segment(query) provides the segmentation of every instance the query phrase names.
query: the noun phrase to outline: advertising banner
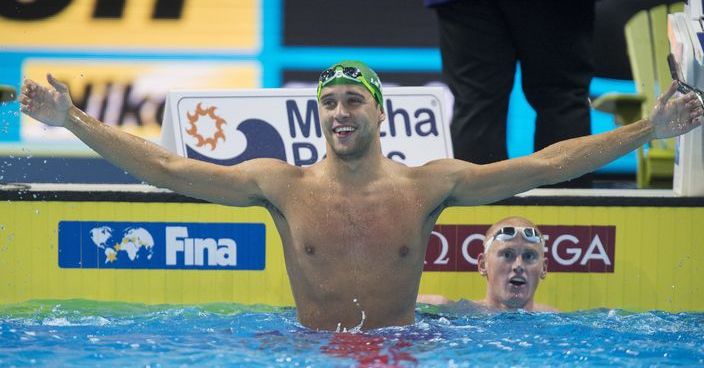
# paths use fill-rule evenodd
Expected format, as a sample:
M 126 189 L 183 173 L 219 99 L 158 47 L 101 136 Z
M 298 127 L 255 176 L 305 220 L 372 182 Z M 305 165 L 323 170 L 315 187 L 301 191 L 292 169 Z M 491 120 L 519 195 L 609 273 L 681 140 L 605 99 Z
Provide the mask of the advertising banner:
M 258 90 L 199 91 L 173 91 L 168 94 L 162 129 L 162 145 L 183 156 L 223 165 L 232 165 L 254 158 L 277 158 L 297 166 L 308 166 L 320 161 L 325 155 L 325 140 L 323 136 L 314 89 L 262 89 Z M 436 87 L 396 87 L 384 89 L 386 120 L 381 123 L 382 152 L 388 157 L 410 166 L 421 165 L 434 159 L 453 157 L 449 126 L 443 111 L 443 90 Z
M 614 273 L 616 228 L 612 226 L 572 226 L 539 225 L 545 240 L 545 256 L 548 260 L 549 272 Z M 426 253 L 424 270 L 452 272 L 461 271 L 477 271 L 477 261 L 479 254 L 483 252 L 484 234 L 491 225 L 436 225 L 430 239 Z
M 265 267 L 265 224 L 239 223 L 177 223 L 61 221 L 58 228 L 59 267 L 64 268 L 139 269 L 260 270 Z
M 232 1 L 210 0 L 189 1 L 177 0 L 134 1 L 116 0 L 44 0 L 40 1 L 7 0 L 0 2 L 0 45 L 21 49 L 34 48 L 45 48 L 82 50 L 92 48 L 102 49 L 161 50 L 206 50 L 235 51 L 253 53 L 260 49 L 261 39 L 261 6 L 259 0 L 244 0 Z
M 260 86 L 260 65 L 255 62 L 244 62 L 152 61 L 144 60 L 140 61 L 113 59 L 96 60 L 78 59 L 29 59 L 23 66 L 23 76 L 45 85 L 47 72 L 69 87 L 73 101 L 76 106 L 95 118 L 108 124 L 114 125 L 133 134 L 152 140 L 158 140 L 166 96 L 169 90 L 176 88 L 203 89 L 232 88 L 255 88 Z M 21 141 L 30 144 L 56 143 L 71 146 L 84 146 L 67 129 L 50 127 L 22 114 L 21 119 Z

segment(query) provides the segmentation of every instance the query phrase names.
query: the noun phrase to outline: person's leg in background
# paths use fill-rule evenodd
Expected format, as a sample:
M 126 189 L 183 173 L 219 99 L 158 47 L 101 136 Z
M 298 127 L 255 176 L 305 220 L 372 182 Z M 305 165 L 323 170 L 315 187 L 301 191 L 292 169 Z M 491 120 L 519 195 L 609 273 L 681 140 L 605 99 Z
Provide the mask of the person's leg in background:
M 507 159 L 506 136 L 506 123 L 509 98 L 514 79 L 516 62 L 515 52 L 505 21 L 492 0 L 456 1 L 437 8 L 440 36 L 440 47 L 443 64 L 443 74 L 454 95 L 455 101 L 451 126 L 451 132 L 455 158 L 481 164 Z
M 516 43 L 518 59 L 521 64 L 523 90 L 528 101 L 537 112 L 534 146 L 536 151 L 563 140 L 591 134 L 589 87 L 594 69 L 591 51 L 594 25 L 594 0 L 551 1 L 547 0 L 516 0 L 511 1 L 498 1 L 507 18 Z M 590 187 L 592 176 L 588 174 L 571 181 L 554 185 L 558 187 Z

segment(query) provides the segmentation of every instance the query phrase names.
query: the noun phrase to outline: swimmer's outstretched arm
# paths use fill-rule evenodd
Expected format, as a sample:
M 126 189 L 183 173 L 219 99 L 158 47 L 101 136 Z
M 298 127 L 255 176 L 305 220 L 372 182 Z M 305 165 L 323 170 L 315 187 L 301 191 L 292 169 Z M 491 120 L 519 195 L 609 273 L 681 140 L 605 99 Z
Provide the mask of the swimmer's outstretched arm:
M 702 124 L 704 111 L 701 103 L 694 93 L 672 98 L 677 89 L 674 81 L 669 90 L 659 98 L 650 117 L 605 133 L 571 139 L 559 142 L 528 156 L 485 165 L 476 165 L 456 160 L 443 160 L 429 163 L 425 169 L 427 177 L 448 187 L 445 205 L 472 205 L 490 203 L 542 185 L 557 183 L 574 178 L 597 169 L 653 139 L 669 138 L 688 132 Z
M 131 174 L 153 185 L 168 188 L 183 194 L 217 203 L 240 206 L 263 205 L 266 200 L 267 185 L 286 180 L 285 175 L 296 169 L 280 161 L 267 159 L 254 160 L 230 167 L 226 167 L 181 157 L 172 153 L 153 143 L 103 123 L 85 113 L 74 106 L 69 95 L 68 88 L 49 74 L 47 78 L 53 89 L 41 86 L 31 80 L 25 80 L 21 90 L 20 103 L 22 112 L 48 125 L 64 127 L 69 130 L 108 161 L 126 170 Z

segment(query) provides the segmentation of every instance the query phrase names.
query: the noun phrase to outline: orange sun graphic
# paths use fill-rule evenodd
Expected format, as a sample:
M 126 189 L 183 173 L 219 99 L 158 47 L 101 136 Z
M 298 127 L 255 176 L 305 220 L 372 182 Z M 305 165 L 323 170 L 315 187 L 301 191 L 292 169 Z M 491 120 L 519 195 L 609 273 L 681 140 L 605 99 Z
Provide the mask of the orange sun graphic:
M 212 106 L 206 109 L 201 108 L 201 103 L 198 103 L 194 114 L 187 112 L 186 114 L 190 124 L 190 128 L 186 130 L 188 134 L 197 140 L 197 148 L 207 144 L 211 145 L 211 151 L 215 149 L 219 138 L 225 141 L 225 136 L 222 127 L 227 122 L 215 113 L 216 106 Z M 201 116 L 207 116 L 215 122 L 216 133 L 211 137 L 205 137 L 198 132 L 197 123 Z

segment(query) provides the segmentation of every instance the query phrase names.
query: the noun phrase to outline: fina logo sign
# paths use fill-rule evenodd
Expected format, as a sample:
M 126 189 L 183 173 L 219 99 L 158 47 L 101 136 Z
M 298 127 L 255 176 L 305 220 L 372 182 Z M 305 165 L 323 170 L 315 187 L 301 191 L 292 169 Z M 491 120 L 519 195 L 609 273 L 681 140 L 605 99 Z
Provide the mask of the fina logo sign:
M 59 225 L 59 267 L 64 268 L 158 269 L 243 270 L 263 270 L 265 265 L 265 224 L 201 223 L 145 223 L 61 221 Z
M 228 166 L 255 158 L 276 158 L 297 166 L 309 166 L 323 159 L 326 148 L 314 89 L 258 89 L 234 91 L 176 91 L 168 93 L 162 127 L 161 143 L 168 149 L 183 156 Z M 381 125 L 382 152 L 388 157 L 409 166 L 418 166 L 435 159 L 453 157 L 449 126 L 442 109 L 443 89 L 438 87 L 394 87 L 385 89 L 384 107 L 387 118 Z

